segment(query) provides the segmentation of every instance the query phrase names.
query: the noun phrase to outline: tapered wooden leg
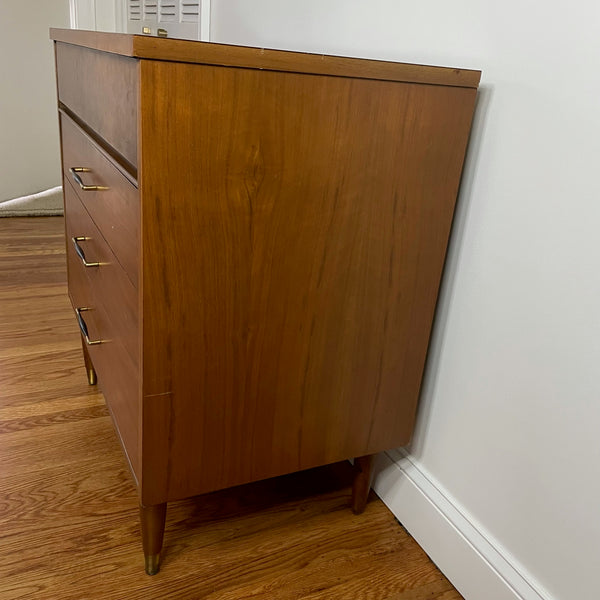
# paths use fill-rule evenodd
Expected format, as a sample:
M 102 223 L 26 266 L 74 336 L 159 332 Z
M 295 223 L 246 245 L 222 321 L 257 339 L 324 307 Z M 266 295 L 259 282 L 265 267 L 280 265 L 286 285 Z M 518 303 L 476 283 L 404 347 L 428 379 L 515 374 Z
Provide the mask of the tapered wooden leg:
M 355 514 L 360 514 L 365 510 L 367 502 L 371 484 L 372 471 L 374 454 L 355 458 L 354 462 L 355 474 L 352 489 L 352 509 Z
M 97 385 L 97 376 L 91 360 L 89 354 L 85 340 L 81 337 L 83 352 L 84 359 L 89 385 Z
M 153 575 L 159 572 L 160 566 L 160 554 L 163 543 L 166 515 L 167 503 L 157 504 L 158 505 L 146 506 L 140 505 L 140 512 L 142 536 L 143 548 L 145 560 L 145 570 L 148 575 Z

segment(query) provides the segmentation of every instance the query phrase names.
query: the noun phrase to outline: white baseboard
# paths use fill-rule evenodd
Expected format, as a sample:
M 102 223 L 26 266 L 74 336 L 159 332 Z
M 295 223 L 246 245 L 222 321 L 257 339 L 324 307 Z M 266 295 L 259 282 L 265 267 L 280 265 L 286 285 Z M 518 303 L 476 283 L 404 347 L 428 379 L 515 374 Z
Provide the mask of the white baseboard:
M 373 489 L 466 600 L 554 600 L 516 565 L 515 561 L 492 543 L 464 516 L 463 512 L 426 476 L 412 457 L 400 449 L 379 455 Z

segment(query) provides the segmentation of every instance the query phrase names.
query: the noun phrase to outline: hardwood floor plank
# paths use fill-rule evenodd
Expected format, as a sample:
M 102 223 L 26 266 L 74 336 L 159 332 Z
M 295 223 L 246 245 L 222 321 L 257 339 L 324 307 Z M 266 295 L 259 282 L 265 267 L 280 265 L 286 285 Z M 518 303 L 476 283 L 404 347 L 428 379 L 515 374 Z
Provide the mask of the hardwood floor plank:
M 75 395 L 66 395 L 59 397 L 54 397 L 50 400 L 43 400 L 39 401 L 34 398 L 28 397 L 27 402 L 19 403 L 9 403 L 1 402 L 0 407 L 0 427 L 7 427 L 7 430 L 11 431 L 11 422 L 30 418 L 34 419 L 34 424 L 36 418 L 54 414 L 66 411 L 82 411 L 88 408 L 96 409 L 101 408 L 106 415 L 106 408 L 102 396 L 97 392 L 95 388 L 92 387 L 84 393 L 79 393 Z M 27 396 L 21 395 L 22 399 Z
M 77 422 L 84 420 L 93 419 L 102 416 L 107 416 L 108 412 L 105 406 L 95 406 L 91 407 L 85 407 L 68 410 L 60 410 L 48 413 L 32 415 L 28 417 L 13 419 L 0 425 L 0 434 L 17 431 L 28 430 L 38 427 L 53 425 L 58 423 Z
M 48 371 L 42 375 L 42 371 L 28 369 L 27 366 L 32 360 L 28 355 L 9 358 L 0 359 L 0 375 L 3 381 L 3 392 L 8 397 L 17 392 L 25 392 L 31 394 L 46 391 L 50 388 L 56 391 L 57 395 L 73 385 L 75 377 L 79 376 L 81 372 L 80 357 L 81 351 L 74 349 L 66 352 L 57 352 L 37 358 L 36 360 L 47 365 Z
M 154 578 L 144 575 L 136 489 L 99 390 L 87 384 L 77 327 L 66 293 L 62 218 L 20 219 L 0 219 L 0 478 L 0 600 L 196 600 L 461 600 L 459 595 L 373 492 L 364 514 L 357 516 L 349 510 L 353 472 L 348 462 L 209 494 L 169 505 L 161 570 Z
M 110 417 L 99 417 L 94 419 L 71 423 L 67 426 L 63 424 L 51 425 L 35 430 L 35 435 L 29 430 L 18 431 L 0 436 L 0 463 L 2 467 L 1 478 L 20 472 L 39 472 L 49 467 L 59 467 L 64 468 L 90 456 L 98 456 L 100 461 L 103 452 L 111 451 L 116 452 L 120 450 L 112 425 Z

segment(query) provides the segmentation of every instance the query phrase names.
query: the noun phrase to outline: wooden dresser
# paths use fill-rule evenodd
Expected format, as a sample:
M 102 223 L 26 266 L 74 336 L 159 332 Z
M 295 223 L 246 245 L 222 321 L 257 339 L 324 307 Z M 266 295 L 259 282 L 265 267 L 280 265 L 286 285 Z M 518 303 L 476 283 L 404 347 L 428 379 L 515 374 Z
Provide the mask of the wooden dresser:
M 357 474 L 352 501 L 356 513 L 364 508 L 369 487 L 371 456 L 378 452 L 408 443 L 411 434 L 480 72 L 276 51 L 149 37 L 54 29 L 65 200 L 69 293 L 82 334 L 85 363 L 91 385 L 98 379 L 139 490 L 146 572 L 158 571 L 167 502 L 354 457 Z

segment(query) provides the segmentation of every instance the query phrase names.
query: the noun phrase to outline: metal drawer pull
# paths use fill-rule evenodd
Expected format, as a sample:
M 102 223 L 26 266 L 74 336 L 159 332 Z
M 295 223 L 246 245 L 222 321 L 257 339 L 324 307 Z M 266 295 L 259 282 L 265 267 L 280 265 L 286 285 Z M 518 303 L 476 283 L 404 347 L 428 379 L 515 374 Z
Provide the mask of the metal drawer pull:
M 76 313 L 79 325 L 79 327 L 87 345 L 94 345 L 101 344 L 103 340 L 90 340 L 88 332 L 87 326 L 81 314 L 83 312 L 90 310 L 89 308 L 85 307 L 75 308 Z
M 79 242 L 86 241 L 90 240 L 90 238 L 83 236 L 79 236 L 77 237 L 73 237 L 71 238 L 75 248 L 77 254 L 85 267 L 96 267 L 100 266 L 100 262 L 87 262 L 83 249 L 80 247 Z
M 88 185 L 84 184 L 79 174 L 80 173 L 87 173 L 91 172 L 91 169 L 84 167 L 72 167 L 68 169 L 74 180 L 83 191 L 99 191 L 108 190 L 109 188 L 104 186 L 94 185 Z

